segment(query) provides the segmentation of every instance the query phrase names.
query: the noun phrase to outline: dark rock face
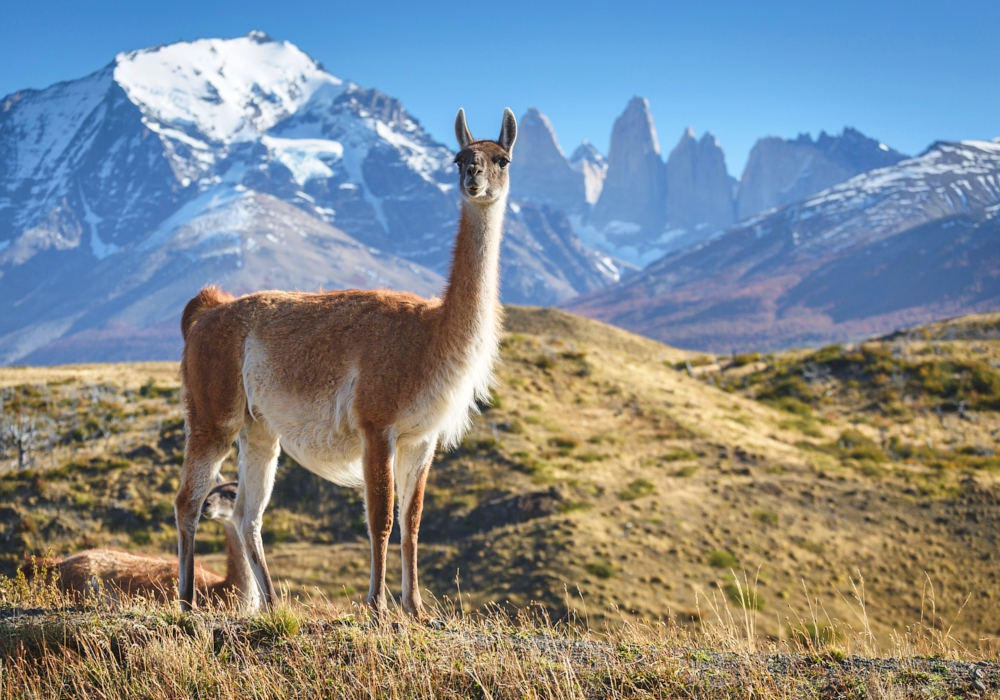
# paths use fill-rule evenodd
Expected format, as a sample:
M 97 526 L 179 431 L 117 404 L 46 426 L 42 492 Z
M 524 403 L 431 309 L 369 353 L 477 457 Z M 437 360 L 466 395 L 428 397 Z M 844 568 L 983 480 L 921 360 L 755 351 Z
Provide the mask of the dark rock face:
M 518 199 L 557 207 L 569 213 L 583 214 L 589 208 L 586 198 L 583 173 L 571 167 L 559 145 L 549 119 L 535 108 L 531 108 L 520 118 L 513 165 L 511 171 L 511 196 Z
M 736 208 L 738 219 L 742 220 L 768 209 L 791 203 L 864 172 L 877 168 L 893 165 L 907 157 L 852 128 L 845 128 L 840 136 L 829 136 L 823 131 L 815 141 L 806 133 L 793 140 L 785 140 L 778 137 L 768 137 L 759 140 L 752 149 L 739 186 Z
M 724 153 L 713 134 L 707 132 L 699 142 L 692 130 L 688 129 L 671 152 L 666 164 L 667 215 L 669 225 L 674 228 L 718 230 L 735 222 L 735 211 L 733 197 L 735 181 L 727 173 Z
M 608 158 L 608 171 L 600 197 L 594 207 L 590 220 L 591 225 L 600 230 L 604 230 L 608 239 L 639 244 L 644 240 L 658 237 L 662 231 L 666 220 L 664 169 L 654 124 L 647 100 L 636 96 L 631 100 L 623 113 L 614 124 Z
M 910 325 L 1000 308 L 1000 210 L 1000 143 L 979 141 L 936 144 L 919 157 L 855 177 L 761 218 L 733 227 L 701 245 L 669 254 L 618 286 L 569 302 L 566 308 L 678 346 L 718 352 L 771 349 L 856 340 Z

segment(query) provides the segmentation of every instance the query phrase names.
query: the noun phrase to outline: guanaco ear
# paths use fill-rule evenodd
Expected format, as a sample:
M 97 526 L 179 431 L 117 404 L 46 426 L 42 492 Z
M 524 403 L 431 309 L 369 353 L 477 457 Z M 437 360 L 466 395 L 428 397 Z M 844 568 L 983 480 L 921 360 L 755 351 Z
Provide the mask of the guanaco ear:
M 456 117 L 455 126 L 455 132 L 458 143 L 461 150 L 468 148 L 474 140 L 467 125 L 464 109 L 460 108 Z
M 516 139 L 517 131 L 517 125 L 514 113 L 507 107 L 504 112 L 501 132 L 497 142 L 502 147 L 509 153 L 512 153 L 512 148 Z

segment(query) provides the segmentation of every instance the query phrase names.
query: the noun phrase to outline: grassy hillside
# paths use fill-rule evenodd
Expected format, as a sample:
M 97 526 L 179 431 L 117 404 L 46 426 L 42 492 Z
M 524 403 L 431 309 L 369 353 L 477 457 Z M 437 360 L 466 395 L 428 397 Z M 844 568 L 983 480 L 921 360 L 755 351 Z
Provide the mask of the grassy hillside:
M 852 347 L 725 358 L 687 353 L 560 311 L 510 307 L 496 394 L 459 450 L 438 455 L 430 481 L 422 531 L 421 584 L 437 596 L 457 596 L 456 578 L 467 606 L 538 601 L 557 618 L 570 610 L 594 620 L 671 618 L 694 629 L 706 625 L 720 607 L 756 609 L 756 632 L 781 640 L 800 634 L 830 637 L 868 628 L 883 643 L 909 626 L 944 629 L 968 648 L 992 652 L 1000 624 L 997 601 L 998 471 L 994 450 L 1000 422 L 1000 341 L 994 340 L 999 316 L 977 317 Z M 0 369 L 5 415 L 33 417 L 44 445 L 27 456 L 33 463 L 20 472 L 10 451 L 0 485 L 0 572 L 11 574 L 25 552 L 65 554 L 96 545 L 168 553 L 173 550 L 172 503 L 184 443 L 175 364 L 140 363 L 129 365 Z M 360 494 L 322 481 L 284 458 L 264 527 L 271 571 L 295 593 L 317 589 L 336 600 L 359 599 L 367 589 L 368 553 Z M 199 529 L 198 551 L 209 566 L 223 566 L 221 529 L 209 523 Z M 398 553 L 390 563 L 390 588 L 398 587 Z

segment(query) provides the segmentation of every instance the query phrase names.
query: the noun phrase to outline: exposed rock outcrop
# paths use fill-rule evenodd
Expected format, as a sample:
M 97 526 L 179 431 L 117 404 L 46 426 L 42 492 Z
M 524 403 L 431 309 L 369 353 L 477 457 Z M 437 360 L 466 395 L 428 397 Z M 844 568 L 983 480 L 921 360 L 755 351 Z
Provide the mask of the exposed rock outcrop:
M 742 220 L 770 208 L 791 203 L 871 169 L 889 166 L 903 160 L 906 156 L 848 126 L 839 136 L 831 136 L 822 131 L 815 141 L 806 133 L 793 140 L 786 140 L 779 137 L 768 137 L 758 140 L 750 154 L 740 182 L 736 206 L 738 219 Z
M 735 181 L 727 172 L 724 153 L 714 135 L 709 132 L 705 133 L 699 142 L 689 127 L 671 152 L 666 164 L 667 217 L 669 225 L 673 228 L 716 230 L 735 222 L 735 211 L 733 198 Z
M 512 196 L 519 199 L 554 206 L 570 213 L 583 214 L 589 207 L 585 194 L 584 177 L 582 172 L 571 167 L 558 142 L 553 128 L 548 118 L 533 106 L 519 120 L 517 145 L 512 168 Z
M 606 158 L 592 144 L 585 140 L 573 153 L 570 159 L 571 166 L 583 175 L 585 196 L 586 200 L 589 205 L 595 204 L 599 198 L 605 182 L 608 167 Z
M 600 197 L 594 207 L 590 220 L 592 226 L 602 231 L 607 238 L 622 245 L 634 245 L 641 249 L 646 243 L 662 234 L 665 222 L 665 186 L 664 167 L 654 124 L 647 99 L 635 96 L 614 124 L 608 158 L 608 171 Z

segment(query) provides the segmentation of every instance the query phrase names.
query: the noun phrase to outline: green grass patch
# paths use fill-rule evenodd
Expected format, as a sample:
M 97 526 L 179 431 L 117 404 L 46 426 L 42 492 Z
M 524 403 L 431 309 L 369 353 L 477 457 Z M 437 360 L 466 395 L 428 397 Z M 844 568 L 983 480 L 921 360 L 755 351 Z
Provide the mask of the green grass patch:
M 758 509 L 753 511 L 753 518 L 761 523 L 772 526 L 777 526 L 779 523 L 779 516 L 773 511 L 765 509 Z
M 699 458 L 699 454 L 689 449 L 677 448 L 661 456 L 660 460 L 665 462 L 680 461 L 695 460 Z
M 708 564 L 714 568 L 729 569 L 735 569 L 739 564 L 738 559 L 730 552 L 723 550 L 711 550 L 708 554 Z
M 617 569 L 611 562 L 600 560 L 590 562 L 585 565 L 587 572 L 601 579 L 609 579 L 617 574 Z
M 655 490 L 655 485 L 647 480 L 641 478 L 630 482 L 626 488 L 619 493 L 619 497 L 623 500 L 631 501 L 652 494 Z

